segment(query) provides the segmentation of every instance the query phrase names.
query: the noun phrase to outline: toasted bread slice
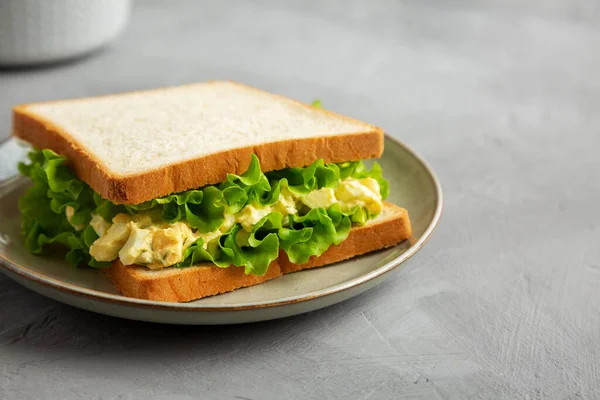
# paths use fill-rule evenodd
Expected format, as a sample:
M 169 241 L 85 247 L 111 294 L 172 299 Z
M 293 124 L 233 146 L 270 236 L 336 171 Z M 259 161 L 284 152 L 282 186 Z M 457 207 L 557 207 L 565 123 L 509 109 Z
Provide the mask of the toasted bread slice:
M 150 300 L 176 302 L 185 302 L 258 284 L 285 274 L 301 270 L 330 264 L 359 255 L 395 245 L 413 235 L 407 211 L 386 201 L 383 213 L 363 226 L 353 228 L 346 240 L 339 245 L 331 247 L 319 257 L 312 257 L 307 264 L 298 265 L 290 262 L 285 252 L 281 251 L 278 259 L 273 261 L 264 276 L 245 275 L 243 267 L 220 268 L 212 265 L 204 265 L 185 268 L 168 268 L 160 270 L 151 270 L 142 266 L 125 266 L 117 260 L 110 269 L 105 270 L 106 274 L 120 292 L 126 296 Z
M 125 266 L 117 259 L 109 269 L 104 269 L 105 273 L 119 291 L 126 296 L 131 297 L 150 300 L 174 302 L 185 302 L 258 284 L 282 275 L 277 259 L 272 262 L 264 276 L 246 275 L 243 267 L 230 266 L 226 268 L 222 268 L 209 264 L 200 265 L 186 268 L 166 268 L 162 270 L 151 270 L 142 266 Z
M 101 196 L 118 204 L 135 204 L 155 198 L 224 181 L 227 173 L 242 173 L 249 165 L 252 153 L 257 153 L 263 172 L 291 167 L 303 167 L 319 159 L 329 162 L 340 162 L 379 157 L 383 151 L 383 130 L 371 125 L 237 83 L 217 81 L 183 86 L 89 98 L 20 105 L 14 108 L 12 133 L 39 148 L 48 148 L 67 157 L 79 178 L 88 184 Z

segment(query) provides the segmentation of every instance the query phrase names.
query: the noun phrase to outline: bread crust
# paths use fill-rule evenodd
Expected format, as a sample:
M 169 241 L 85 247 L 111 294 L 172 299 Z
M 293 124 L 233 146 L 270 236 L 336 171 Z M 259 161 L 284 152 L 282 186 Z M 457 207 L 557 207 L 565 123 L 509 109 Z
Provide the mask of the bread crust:
M 117 259 L 110 268 L 102 270 L 121 293 L 129 297 L 150 300 L 172 302 L 185 302 L 230 291 L 244 287 L 255 285 L 282 275 L 277 259 L 272 262 L 264 276 L 246 275 L 243 267 L 230 266 L 224 269 L 210 264 L 178 269 L 173 267 L 170 271 L 162 270 L 158 275 L 144 266 L 125 266 Z
M 326 110 L 318 110 L 335 118 L 340 118 L 364 125 L 364 132 L 312 138 L 279 141 L 229 150 L 189 160 L 168 165 L 142 173 L 129 175 L 118 175 L 108 170 L 101 161 L 95 158 L 89 150 L 61 128 L 50 121 L 30 111 L 31 103 L 13 107 L 13 125 L 12 134 L 27 141 L 37 148 L 48 148 L 66 157 L 78 177 L 89 185 L 104 198 L 118 204 L 136 204 L 159 197 L 224 181 L 227 173 L 241 174 L 249 166 L 252 153 L 257 154 L 264 172 L 292 167 L 304 167 L 319 159 L 323 159 L 327 162 L 339 162 L 381 157 L 384 146 L 384 134 L 382 129 Z M 295 103 L 307 107 L 311 106 L 282 96 L 269 94 L 283 101 Z M 247 90 L 262 91 L 242 84 L 231 82 Z M 223 83 L 219 81 L 200 84 L 214 84 Z M 126 93 L 103 97 L 121 96 Z M 61 102 L 86 100 L 65 100 Z
M 385 202 L 386 209 L 391 210 L 390 216 L 380 222 L 353 228 L 345 241 L 336 246 L 332 246 L 319 257 L 311 257 L 307 263 L 300 265 L 291 263 L 285 252 L 281 251 L 278 259 L 271 263 L 265 276 L 245 275 L 243 267 L 220 268 L 212 265 L 197 266 L 179 269 L 175 268 L 153 271 L 141 266 L 125 266 L 118 260 L 114 262 L 112 267 L 103 271 L 124 296 L 157 301 L 184 302 L 234 290 L 243 287 L 255 285 L 288 273 L 330 264 L 363 254 L 398 244 L 412 235 L 411 225 L 407 211 L 395 205 Z

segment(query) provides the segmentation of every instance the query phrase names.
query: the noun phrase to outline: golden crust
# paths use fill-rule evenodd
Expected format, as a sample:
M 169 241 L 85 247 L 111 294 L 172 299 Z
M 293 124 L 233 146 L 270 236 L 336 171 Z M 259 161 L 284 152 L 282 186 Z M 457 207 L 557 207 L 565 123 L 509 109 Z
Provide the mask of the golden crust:
M 120 292 L 126 296 L 150 300 L 176 302 L 185 302 L 258 284 L 277 277 L 283 274 L 330 264 L 362 254 L 396 245 L 411 236 L 412 232 L 408 213 L 402 208 L 386 202 L 386 208 L 393 210 L 390 216 L 380 222 L 353 228 L 346 240 L 339 245 L 331 247 L 319 257 L 312 257 L 307 264 L 298 265 L 290 262 L 285 252 L 281 251 L 278 259 L 272 262 L 265 276 L 245 275 L 243 267 L 235 267 L 221 268 L 210 265 L 178 269 L 174 268 L 153 271 L 141 266 L 125 266 L 117 260 L 110 269 L 105 270 L 106 274 Z
M 257 155 L 261 164 L 261 169 L 265 172 L 291 167 L 303 167 L 321 158 L 328 162 L 339 162 L 380 157 L 383 151 L 384 134 L 380 128 L 363 123 L 365 131 L 360 133 L 275 142 L 225 151 L 194 159 L 168 165 L 139 174 L 120 176 L 108 171 L 100 160 L 96 159 L 90 152 L 63 129 L 29 110 L 29 104 L 13 107 L 13 127 L 12 134 L 27 141 L 37 148 L 47 148 L 67 157 L 77 176 L 92 187 L 101 196 L 117 204 L 136 204 L 166 195 L 221 182 L 225 179 L 227 173 L 241 174 L 249 165 L 252 152 Z M 324 110 L 319 110 L 325 114 L 359 123 L 359 121 Z M 271 95 L 283 100 L 301 104 L 306 107 L 311 106 L 276 95 Z M 238 84 L 246 89 L 259 90 Z
M 119 291 L 126 296 L 143 299 L 170 302 L 185 302 L 258 284 L 282 275 L 277 259 L 272 262 L 264 276 L 246 275 L 243 267 L 234 267 L 220 268 L 210 264 L 178 269 L 174 268 L 169 270 L 153 271 L 141 266 L 125 266 L 117 259 L 110 268 L 103 270 Z

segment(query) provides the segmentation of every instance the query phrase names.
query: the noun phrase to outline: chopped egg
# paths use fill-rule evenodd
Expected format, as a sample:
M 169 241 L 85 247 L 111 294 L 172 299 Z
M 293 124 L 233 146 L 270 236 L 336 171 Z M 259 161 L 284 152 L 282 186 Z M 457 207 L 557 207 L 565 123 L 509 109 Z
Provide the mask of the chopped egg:
M 100 215 L 96 214 L 93 214 L 90 224 L 98 236 L 100 237 L 105 235 L 106 231 L 110 228 L 111 224 L 105 220 Z
M 292 214 L 296 214 L 298 212 L 297 207 L 296 200 L 296 195 L 291 192 L 288 188 L 283 188 L 281 191 L 278 202 L 273 205 L 273 210 L 280 212 L 284 216 Z
M 337 200 L 333 189 L 329 188 L 320 188 L 322 189 L 315 190 L 309 193 L 301 198 L 302 203 L 312 209 L 315 208 L 327 208 L 333 204 L 337 202 Z
M 223 232 L 219 229 L 217 230 L 212 232 L 200 234 L 198 234 L 198 237 L 203 239 L 203 245 L 204 249 L 207 249 L 209 243 L 215 239 L 216 239 L 221 236 L 224 232 Z
M 380 189 L 381 191 L 380 186 L 378 182 L 373 178 L 362 178 L 364 179 L 359 179 L 358 182 L 362 185 L 366 187 L 374 194 L 379 198 L 381 198 Z
M 111 261 L 117 258 L 119 251 L 128 240 L 131 230 L 129 223 L 114 223 L 106 232 L 106 234 L 95 241 L 90 247 L 90 254 L 98 261 Z
M 224 221 L 222 225 L 222 226 L 218 229 L 224 233 L 227 232 L 235 225 L 236 221 L 235 215 L 232 214 L 228 212 L 227 211 L 224 215 Z
M 97 261 L 112 261 L 118 257 L 124 265 L 142 264 L 154 269 L 172 265 L 182 261 L 184 252 L 200 235 L 193 232 L 189 225 L 183 222 L 177 222 L 173 224 L 169 224 L 162 221 L 155 223 L 153 217 L 147 213 L 140 213 L 131 216 L 126 214 L 119 214 L 113 218 L 113 224 L 90 246 L 90 253 Z M 95 226 L 100 224 L 95 221 Z
M 76 231 L 80 231 L 84 229 L 86 225 L 80 224 L 74 224 L 72 223 L 72 219 L 75 213 L 75 209 L 71 206 L 66 206 L 65 211 L 66 217 L 68 221 L 73 227 Z
M 376 180 L 372 178 L 359 179 L 361 180 L 349 179 L 341 181 L 337 188 L 335 190 L 335 196 L 339 201 L 342 209 L 350 209 L 356 206 L 364 207 L 372 214 L 376 214 L 380 213 L 383 207 L 381 195 L 379 190 L 379 186 Z
M 252 230 L 253 226 L 272 211 L 272 206 L 260 206 L 255 203 L 253 203 L 245 206 L 236 216 L 236 221 L 241 224 L 244 229 L 248 232 Z
M 164 265 L 172 265 L 182 261 L 185 248 L 184 247 L 187 241 L 188 236 L 194 236 L 188 226 L 181 222 L 177 222 L 167 229 L 155 229 L 155 233 L 151 244 L 155 259 L 160 261 Z
M 131 231 L 127 241 L 118 252 L 118 255 L 121 261 L 125 265 L 131 265 L 137 262 L 147 264 L 152 261 L 152 252 L 151 248 L 153 240 L 150 230 L 137 227 L 135 224 L 131 224 Z

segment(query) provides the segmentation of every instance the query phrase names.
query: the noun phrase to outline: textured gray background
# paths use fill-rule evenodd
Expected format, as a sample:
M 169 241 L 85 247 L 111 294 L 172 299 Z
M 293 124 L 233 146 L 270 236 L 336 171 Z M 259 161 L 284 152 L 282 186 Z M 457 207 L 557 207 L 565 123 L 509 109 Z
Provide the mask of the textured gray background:
M 516 398 L 531 399 L 600 398 L 600 63 L 600 8 L 597 1 L 475 1 L 338 1 L 246 3 L 139 2 L 128 30 L 116 45 L 81 62 L 42 70 L 0 72 L 0 127 L 5 135 L 10 127 L 9 106 L 19 102 L 89 95 L 220 78 L 239 80 L 307 101 L 319 96 L 329 108 L 379 124 L 429 159 L 445 187 L 445 213 L 438 231 L 414 263 L 371 292 L 328 309 L 278 321 L 231 327 L 187 327 L 152 325 L 96 315 L 45 299 L 0 276 L 0 397 L 4 399 L 104 399 L 281 398 Z

